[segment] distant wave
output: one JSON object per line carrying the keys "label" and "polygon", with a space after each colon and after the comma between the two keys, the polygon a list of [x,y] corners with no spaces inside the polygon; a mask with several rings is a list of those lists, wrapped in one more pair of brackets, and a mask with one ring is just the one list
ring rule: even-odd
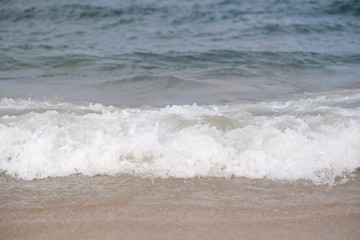
{"label": "distant wave", "polygon": [[342,14],[359,16],[360,14],[360,1],[356,0],[344,0],[342,1],[338,0],[336,1],[332,1],[329,5],[325,7],[325,12],[329,14]]}
{"label": "distant wave", "polygon": [[199,82],[192,81],[190,80],[186,80],[179,78],[171,76],[136,76],[138,77],[120,79],[118,80],[104,82],[96,84],[88,85],[88,87],[98,88],[115,89],[121,88],[123,90],[127,89],[133,92],[137,90],[146,91],[153,90],[160,91],[165,91],[170,89],[173,91],[177,91],[185,88],[192,89],[203,85]]}
{"label": "distant wave", "polygon": [[51,6],[35,8],[33,7],[22,9],[15,8],[5,9],[1,10],[0,21],[8,20],[17,21],[36,19],[44,19],[56,21],[57,20],[78,20],[87,19],[106,18],[117,17],[125,15],[140,14],[138,15],[145,14],[155,11],[155,7],[147,7],[135,6],[124,9],[121,8],[117,9],[101,6],[93,6],[85,4],[64,4],[66,5]]}
{"label": "distant wave", "polygon": [[2,1],[3,6],[0,9],[0,21],[24,21],[45,19],[55,21],[89,20],[93,19],[114,18],[122,18],[122,22],[125,23],[136,21],[138,16],[156,15],[160,18],[166,18],[170,17],[172,24],[180,24],[192,21],[198,22],[199,21],[208,22],[231,19],[243,19],[244,16],[250,15],[265,15],[273,12],[289,15],[299,15],[303,14],[318,15],[323,15],[327,14],[334,15],[351,15],[358,16],[360,13],[360,3],[356,0],[346,0],[340,1],[336,0],[328,1],[280,1],[275,0],[266,2],[256,1],[257,2],[249,1],[220,1],[217,3],[204,1],[199,5],[191,1],[187,4],[180,4],[175,1],[163,2],[160,1],[156,7],[150,3],[137,4],[121,3],[116,8],[104,5],[78,4],[59,3],[50,5],[43,4],[35,8],[26,4],[21,4],[17,3],[8,4],[12,1]]}
{"label": "distant wave", "polygon": [[227,106],[217,105],[206,106],[190,105],[176,105],[163,108],[125,108],[83,103],[47,101],[37,101],[5,98],[0,101],[0,169],[9,175],[28,180],[40,178],[66,176],[74,174],[94,175],[101,174],[133,174],[145,177],[171,177],[182,178],[205,177],[242,177],[292,181],[303,179],[312,181],[316,184],[332,184],[345,177],[360,167],[360,94],[354,90],[325,95],[302,98],[285,101],[261,102],[241,102]]}
{"label": "distant wave", "polygon": [[[280,70],[289,68],[296,69],[310,69],[335,65],[348,64],[360,64],[360,54],[355,53],[351,54],[335,54],[308,52],[292,52],[250,51],[219,50],[179,52],[171,51],[162,53],[138,52],[102,55],[80,54],[67,53],[61,52],[62,49],[55,50],[53,46],[36,45],[32,46],[30,44],[25,47],[30,51],[42,50],[43,48],[52,49],[57,52],[48,56],[30,56],[31,60],[11,57],[11,52],[8,56],[6,53],[1,54],[1,57],[8,60],[0,63],[0,70],[8,71],[12,70],[33,68],[48,67],[52,69],[77,69],[94,67],[98,71],[110,71],[126,68],[130,69],[135,67],[140,70],[158,69],[171,70],[202,69],[226,66],[226,68],[237,67],[241,66],[245,71],[245,75],[250,73],[256,71],[255,66],[260,66],[264,65],[271,67],[275,70]],[[13,49],[19,49],[23,50],[24,46],[13,47]],[[66,46],[61,47],[67,50]],[[134,61],[138,64],[134,66]]]}

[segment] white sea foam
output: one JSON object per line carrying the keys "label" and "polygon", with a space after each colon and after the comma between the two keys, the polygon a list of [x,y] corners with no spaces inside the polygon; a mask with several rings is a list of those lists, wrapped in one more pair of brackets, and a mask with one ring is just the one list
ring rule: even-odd
{"label": "white sea foam", "polygon": [[9,175],[27,180],[76,174],[92,175],[101,174],[115,175],[124,173],[144,176],[189,178],[202,176],[263,178],[289,181],[301,179],[311,180],[316,184],[333,184],[336,178],[355,171],[360,165],[360,94],[356,92],[348,92],[344,94],[336,94],[319,97],[307,97],[287,101],[265,102],[243,102],[227,106],[215,106],[179,105],[162,108],[125,108],[96,104],[90,105],[85,103],[40,101],[4,98],[0,102],[0,169]]}

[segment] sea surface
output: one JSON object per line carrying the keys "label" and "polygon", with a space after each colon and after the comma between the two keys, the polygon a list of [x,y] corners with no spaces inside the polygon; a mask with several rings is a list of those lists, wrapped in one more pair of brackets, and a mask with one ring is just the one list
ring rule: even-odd
{"label": "sea surface", "polygon": [[356,0],[297,1],[293,0],[224,0],[184,1],[168,0],[116,1],[112,0],[64,1],[40,0],[36,1],[0,0],[0,171],[7,176],[27,180],[76,175],[133,175],[148,178],[244,177],[251,179],[265,179],[293,182],[304,180],[316,185],[344,183],[356,177],[356,171],[360,166],[360,2]]}

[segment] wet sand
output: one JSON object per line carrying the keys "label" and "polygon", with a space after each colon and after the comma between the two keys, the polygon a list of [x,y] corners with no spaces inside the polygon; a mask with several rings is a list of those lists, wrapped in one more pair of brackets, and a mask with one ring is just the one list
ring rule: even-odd
{"label": "wet sand", "polygon": [[360,235],[360,175],[358,170],[356,177],[344,184],[333,186],[316,186],[309,182],[285,183],[266,180],[251,180],[243,178],[176,179],[146,179],[128,176],[98,176],[92,177],[76,176],[30,181],[17,180],[3,175],[0,176],[0,240],[15,239],[357,239]]}

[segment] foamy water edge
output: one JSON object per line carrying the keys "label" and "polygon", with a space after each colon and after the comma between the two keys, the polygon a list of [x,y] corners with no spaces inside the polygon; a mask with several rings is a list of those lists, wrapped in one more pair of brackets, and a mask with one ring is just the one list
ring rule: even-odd
{"label": "foamy water edge", "polygon": [[0,169],[8,175],[27,180],[66,176],[80,174],[92,176],[100,174],[112,175],[123,174],[132,174],[145,177],[180,178],[207,177],[244,177],[258,179],[264,178],[275,180],[295,181],[301,179],[309,180],[317,184],[333,184],[335,180],[355,171],[360,165],[360,93],[356,91],[347,91],[346,93],[304,97],[285,101],[242,102],[226,106],[220,105],[205,106],[191,105],[177,105],[160,108],[149,107],[127,108],[97,104],[58,101],[3,98],[0,103]]}

